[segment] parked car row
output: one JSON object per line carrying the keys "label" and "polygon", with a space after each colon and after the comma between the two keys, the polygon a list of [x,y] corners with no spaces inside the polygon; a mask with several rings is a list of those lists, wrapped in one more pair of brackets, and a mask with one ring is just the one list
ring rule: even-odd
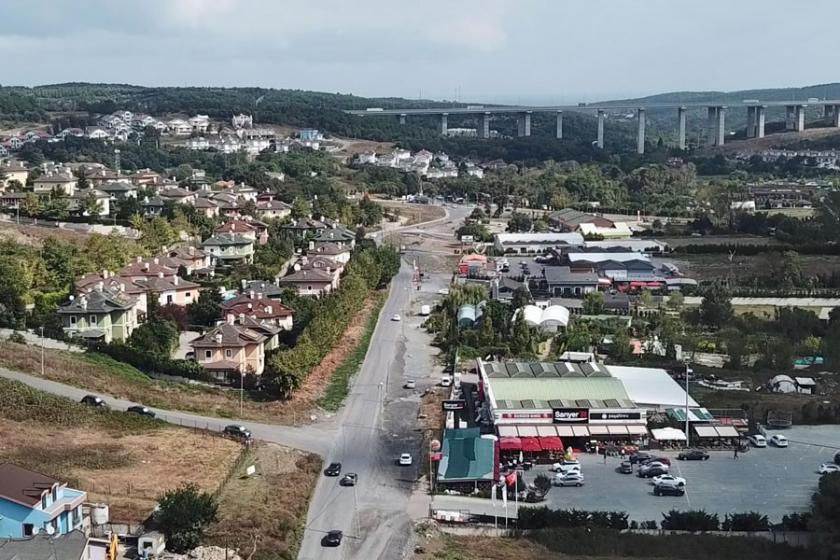
{"label": "parked car row", "polygon": [[752,434],[747,436],[748,443],[757,448],[766,448],[769,444],[780,448],[784,448],[788,447],[789,443],[786,437],[780,434],[773,434],[768,440],[763,434]]}
{"label": "parked car row", "polygon": [[552,471],[556,473],[552,483],[553,485],[562,487],[569,486],[579,487],[583,485],[585,480],[581,471],[581,467],[579,461],[575,459],[564,459],[562,462],[552,464]]}

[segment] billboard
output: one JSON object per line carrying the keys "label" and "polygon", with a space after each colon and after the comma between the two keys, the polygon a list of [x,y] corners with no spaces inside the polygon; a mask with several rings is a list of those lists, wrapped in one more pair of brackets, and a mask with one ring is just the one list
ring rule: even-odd
{"label": "billboard", "polygon": [[559,423],[563,424],[568,423],[587,423],[589,419],[589,408],[552,408],[553,423]]}
{"label": "billboard", "polygon": [[641,411],[598,411],[594,412],[590,412],[589,418],[593,421],[615,421],[638,420],[642,419]]}

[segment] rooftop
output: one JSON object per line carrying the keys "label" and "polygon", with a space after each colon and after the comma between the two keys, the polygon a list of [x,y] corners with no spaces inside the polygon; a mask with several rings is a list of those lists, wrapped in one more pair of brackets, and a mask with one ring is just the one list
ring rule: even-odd
{"label": "rooftop", "polygon": [[57,479],[8,463],[0,464],[0,497],[11,501],[29,506],[35,506],[40,502],[43,492],[50,489],[57,484],[62,484]]}

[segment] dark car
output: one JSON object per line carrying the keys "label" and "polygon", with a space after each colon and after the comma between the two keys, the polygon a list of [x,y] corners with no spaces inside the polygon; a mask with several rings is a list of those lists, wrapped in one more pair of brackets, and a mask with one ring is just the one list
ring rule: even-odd
{"label": "dark car", "polygon": [[653,493],[657,496],[667,495],[672,496],[682,496],[685,494],[685,490],[684,486],[662,484],[654,486]]}
{"label": "dark car", "polygon": [[341,472],[342,465],[338,462],[332,462],[324,471],[325,476],[339,476]]}
{"label": "dark car", "polygon": [[343,535],[342,531],[338,530],[331,530],[324,536],[321,542],[322,546],[329,547],[336,547],[340,545]]}
{"label": "dark car", "polygon": [[640,464],[645,464],[655,462],[659,462],[665,464],[669,466],[671,465],[671,461],[668,457],[655,456],[651,456],[647,458],[640,461]]}
{"label": "dark car", "polygon": [[616,472],[623,474],[633,474],[633,464],[628,461],[622,461],[618,467],[616,468]]}
{"label": "dark car", "polygon": [[708,460],[710,455],[706,452],[701,450],[688,450],[690,451],[682,452],[676,457],[680,460]]}
{"label": "dark car", "polygon": [[104,400],[101,397],[93,395],[86,395],[80,401],[82,404],[98,408],[108,408],[108,406]]}
{"label": "dark car", "polygon": [[834,463],[836,464],[840,464],[840,451],[836,453],[834,457]]}
{"label": "dark car", "polygon": [[643,452],[638,452],[630,455],[629,460],[631,464],[640,464],[644,462],[650,461],[653,457],[651,454]]}
{"label": "dark car", "polygon": [[135,405],[127,408],[125,412],[149,417],[154,418],[156,413],[147,407],[140,405]]}
{"label": "dark car", "polygon": [[250,441],[252,436],[251,432],[243,426],[237,425],[228,425],[223,429],[223,434],[228,437],[246,442]]}
{"label": "dark car", "polygon": [[644,470],[640,470],[637,476],[643,478],[651,478],[665,474],[667,474],[670,472],[668,470],[660,467],[654,467]]}
{"label": "dark car", "polygon": [[347,473],[340,479],[339,484],[342,486],[355,486],[359,476],[355,473]]}

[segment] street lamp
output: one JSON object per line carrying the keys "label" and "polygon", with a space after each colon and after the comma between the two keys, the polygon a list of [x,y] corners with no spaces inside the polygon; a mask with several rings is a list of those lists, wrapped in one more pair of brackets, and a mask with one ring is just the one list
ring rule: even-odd
{"label": "street lamp", "polygon": [[692,371],[688,364],[687,360],[685,363],[685,392],[686,396],[685,401],[685,426],[686,444],[686,448],[690,447],[689,404],[689,375]]}

